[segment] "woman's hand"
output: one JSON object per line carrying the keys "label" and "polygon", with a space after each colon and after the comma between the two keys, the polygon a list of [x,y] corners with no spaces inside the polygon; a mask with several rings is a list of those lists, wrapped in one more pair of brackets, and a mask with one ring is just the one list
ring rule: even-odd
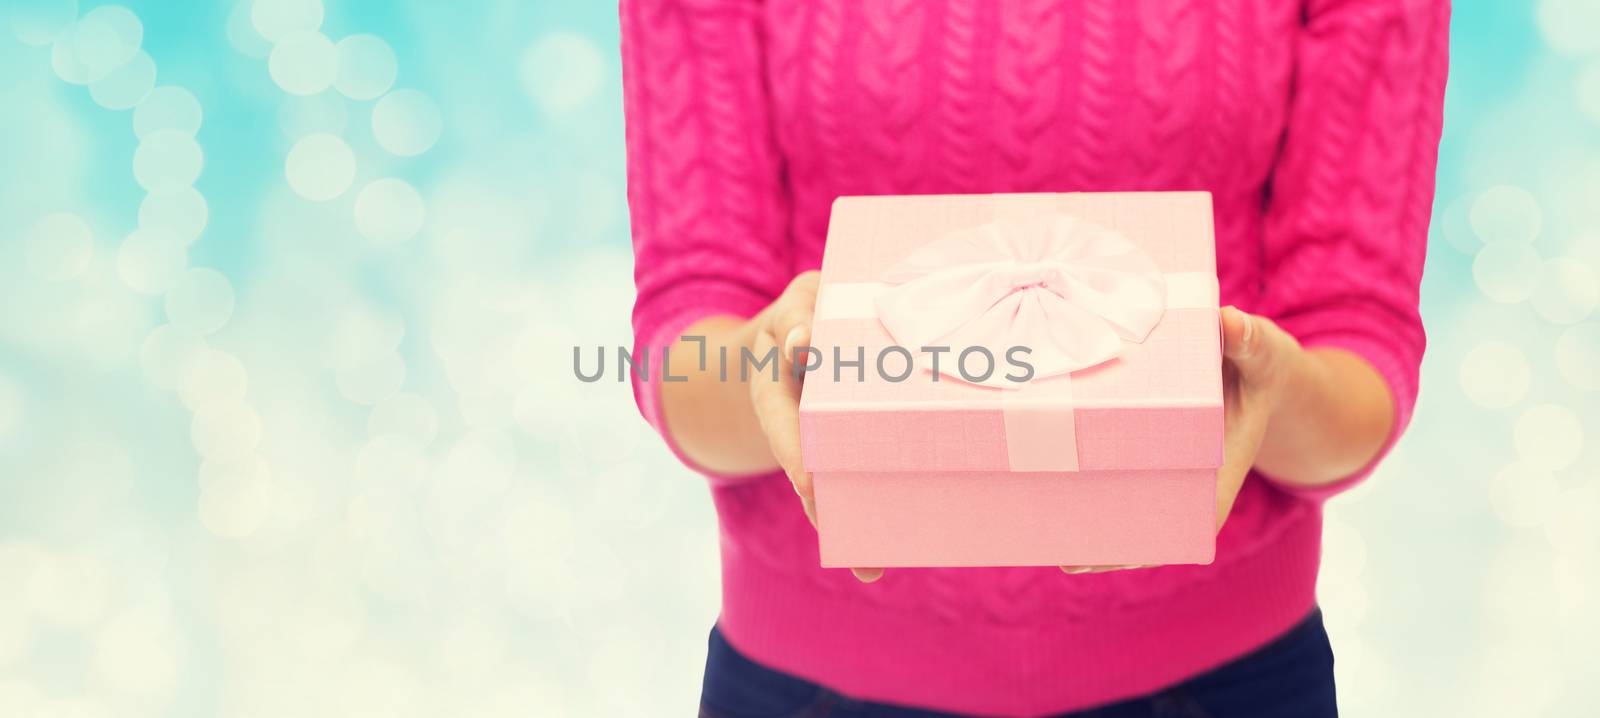
{"label": "woman's hand", "polygon": [[[1229,305],[1221,311],[1225,423],[1224,462],[1217,472],[1216,519],[1219,532],[1226,520],[1246,477],[1255,463],[1272,416],[1290,378],[1305,355],[1298,341],[1267,318],[1249,314]],[[1063,566],[1062,571],[1073,574],[1135,568],[1139,566]]]}
{"label": "woman's hand", "polygon": [[1217,529],[1222,528],[1247,475],[1255,464],[1272,416],[1283,396],[1285,387],[1306,356],[1296,339],[1267,318],[1249,314],[1230,306],[1222,309],[1223,385],[1225,416],[1224,461],[1217,473]]}
{"label": "woman's hand", "polygon": [[[801,385],[794,370],[796,350],[809,347],[813,313],[819,282],[819,272],[809,271],[797,276],[776,300],[751,321],[753,331],[752,350],[758,359],[777,348],[780,354],[778,382],[772,382],[769,376],[752,376],[749,382],[751,405],[770,446],[772,454],[790,480],[809,519],[816,526],[815,504],[811,476],[802,466],[798,421],[798,413]],[[860,581],[873,582],[882,576],[883,569],[856,568],[851,570]]]}

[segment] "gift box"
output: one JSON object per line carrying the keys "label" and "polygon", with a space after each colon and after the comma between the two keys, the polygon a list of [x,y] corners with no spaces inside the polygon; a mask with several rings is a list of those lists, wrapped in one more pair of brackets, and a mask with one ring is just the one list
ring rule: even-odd
{"label": "gift box", "polygon": [[1216,471],[1222,460],[1223,416],[1218,300],[1210,194],[1201,192],[1153,192],[842,197],[833,204],[809,351],[798,362],[807,370],[799,409],[803,462],[813,477],[823,567],[1097,565],[1210,563],[1214,556]]}

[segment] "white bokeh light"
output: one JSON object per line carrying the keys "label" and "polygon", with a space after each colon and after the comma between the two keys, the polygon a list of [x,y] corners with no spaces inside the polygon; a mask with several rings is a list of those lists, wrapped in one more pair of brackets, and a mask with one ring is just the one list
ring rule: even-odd
{"label": "white bokeh light", "polygon": [[274,45],[268,64],[269,74],[277,85],[286,92],[296,95],[311,95],[319,93],[331,86],[337,71],[338,57],[333,44],[326,36],[314,31],[303,31],[287,35]]}
{"label": "white bokeh light", "polygon": [[412,493],[407,485],[396,482],[388,483],[364,484],[358,487],[346,506],[344,521],[346,533],[357,557],[363,584],[387,598],[409,601],[427,593],[421,574],[429,568],[425,560],[415,554],[413,547],[421,547],[425,544]]}
{"label": "white bokeh light", "polygon": [[354,303],[338,310],[326,350],[327,367],[338,369],[349,369],[373,362],[387,355],[395,353],[406,333],[406,325],[398,315],[382,311],[364,303]]}
{"label": "white bokeh light", "polygon": [[[27,543],[0,541],[0,584],[10,588],[0,594],[0,671],[25,658],[31,649],[34,629],[27,596],[14,587],[27,587],[43,555],[41,550]],[[0,695],[0,708],[7,707],[4,697]]]}
{"label": "white bokeh light", "polygon": [[1541,210],[1534,196],[1522,188],[1510,185],[1498,185],[1489,188],[1477,195],[1473,202],[1469,215],[1471,227],[1483,241],[1488,243],[1505,242],[1527,243],[1533,241],[1541,232],[1543,220]]}
{"label": "white bokeh light", "polygon": [[314,201],[326,201],[338,197],[348,189],[354,178],[356,170],[356,162],[353,152],[343,139],[331,134],[320,133],[304,137],[290,149],[285,162],[285,175],[291,188],[301,196]]}
{"label": "white bokeh light", "polygon": [[399,156],[414,156],[426,151],[436,143],[442,131],[442,120],[438,106],[427,94],[415,89],[403,89],[393,91],[383,96],[374,107],[371,118],[373,135],[379,145],[389,152]]}
{"label": "white bokeh light", "polygon": [[1519,527],[1531,527],[1540,525],[1550,516],[1560,491],[1559,484],[1550,472],[1524,462],[1513,462],[1491,476],[1488,489],[1488,500],[1496,515],[1508,525]]}
{"label": "white bokeh light", "polygon": [[581,531],[574,516],[540,489],[508,499],[504,523],[499,528],[499,537],[508,555],[519,556],[518,568],[510,572],[506,588],[514,607],[526,615],[541,618],[570,616],[577,595],[571,589],[577,581],[570,556],[580,540]]}
{"label": "white bokeh light", "polygon": [[26,239],[25,252],[30,269],[38,276],[49,281],[62,281],[72,279],[83,273],[93,257],[94,241],[92,232],[87,223],[79,216],[69,213],[54,213],[43,217],[34,224]]}
{"label": "white bokeh light", "polygon": [[558,32],[543,36],[525,51],[521,59],[519,70],[525,89],[542,108],[553,114],[563,114],[581,108],[595,96],[606,74],[604,58],[594,44],[584,36],[569,32]]}
{"label": "white bokeh light", "polygon": [[1573,386],[1590,391],[1600,391],[1600,323],[1588,322],[1568,328],[1557,339],[1555,353],[1558,370],[1564,379]]}
{"label": "white bokeh light", "polygon": [[53,72],[61,81],[76,85],[85,85],[97,78],[91,77],[89,68],[77,54],[77,41],[78,25],[75,23],[68,26],[51,44],[51,64]]}
{"label": "white bokeh light", "polygon": [[39,46],[50,44],[76,20],[78,10],[76,0],[8,0],[5,14],[9,29],[13,36],[26,45]]}
{"label": "white bokeh light", "polygon": [[193,185],[203,169],[204,154],[192,134],[176,130],[160,130],[152,132],[141,138],[133,156],[133,174],[140,186],[151,192],[176,190]]}
{"label": "white bokeh light", "polygon": [[1504,342],[1488,341],[1473,348],[1463,359],[1459,372],[1460,385],[1468,398],[1478,405],[1490,408],[1503,408],[1511,406],[1527,395],[1531,378],[1529,365],[1523,352],[1515,346]]}
{"label": "white bokeh light", "polygon": [[[8,596],[0,599],[0,671],[22,660],[31,650],[34,630],[32,619],[22,602]],[[0,693],[0,715],[20,715],[20,713],[8,713],[3,710],[9,706],[4,695]],[[4,684],[0,681],[0,691],[3,691]]]}
{"label": "white bokeh light", "polygon": [[195,334],[164,323],[152,330],[146,337],[141,347],[140,356],[141,367],[147,379],[155,386],[166,389],[177,388],[190,363],[207,350],[206,342]]}
{"label": "white bokeh light", "polygon": [[102,5],[86,12],[62,39],[71,43],[71,51],[86,72],[84,82],[94,82],[135,57],[139,51],[143,37],[143,26],[137,15],[125,7],[117,5]]}
{"label": "white bokeh light", "polygon": [[1483,243],[1471,226],[1470,211],[1476,196],[1470,194],[1463,194],[1457,196],[1449,202],[1439,214],[1439,221],[1435,224],[1436,229],[1444,238],[1449,245],[1466,255],[1473,256],[1478,252]]}
{"label": "white bokeh light", "polygon": [[[502,682],[489,691],[474,693],[463,697],[462,702],[469,706],[470,714],[490,718],[514,718],[532,713],[554,716],[582,715],[581,711],[569,707],[574,702],[550,679],[538,670],[524,668],[522,673]],[[686,700],[683,705],[691,705]]]}
{"label": "white bokeh light", "polygon": [[9,589],[22,591],[34,614],[55,625],[79,631],[92,627],[103,617],[108,597],[108,584],[111,580],[105,565],[94,555],[77,551],[67,552],[48,551],[36,554],[29,580],[23,585]]}
{"label": "white bokeh light", "polygon": [[[1600,226],[1593,229],[1580,228],[1567,245],[1567,255],[1582,261],[1595,270],[1600,272]],[[1596,195],[1600,195],[1600,186],[1596,186]]]}
{"label": "white bokeh light", "polygon": [[1474,260],[1472,269],[1474,281],[1485,298],[1502,303],[1515,303],[1527,300],[1533,293],[1538,285],[1543,264],[1537,252],[1525,244],[1508,242],[1486,244],[1478,253]]}
{"label": "white bokeh light", "polygon": [[229,485],[241,482],[263,482],[271,480],[270,466],[266,460],[256,455],[245,456],[214,460],[203,460],[199,468],[198,483],[200,489],[224,488]]}
{"label": "white bokeh light", "polygon": [[1600,484],[1586,484],[1563,492],[1558,499],[1554,510],[1549,517],[1545,526],[1546,536],[1557,550],[1593,561],[1593,554],[1600,546],[1600,532],[1595,531],[1595,527],[1600,524]]}
{"label": "white bokeh light", "polygon": [[1559,324],[1572,324],[1587,318],[1600,303],[1600,275],[1584,262],[1573,258],[1561,257],[1545,262],[1542,280],[1532,294],[1530,301],[1537,313],[1548,321]]}
{"label": "white bokeh light", "polygon": [[375,180],[364,187],[357,195],[354,210],[357,229],[368,240],[377,246],[389,246],[409,240],[421,230],[424,219],[424,207],[422,197],[411,185],[400,179],[389,177]]}
{"label": "white bokeh light", "polygon": [[225,30],[229,43],[239,52],[249,57],[260,59],[265,58],[270,54],[272,43],[264,38],[252,23],[254,0],[238,0],[228,17]]}
{"label": "white bokeh light", "polygon": [[248,374],[241,361],[230,353],[214,349],[200,351],[189,358],[177,375],[180,401],[192,411],[199,412],[216,407],[236,406],[244,402],[248,389]]}
{"label": "white bokeh light", "polygon": [[95,272],[87,285],[88,292],[73,309],[71,330],[83,355],[106,368],[119,366],[136,352],[142,338],[152,326],[147,304],[120,282],[112,271]]}
{"label": "white bokeh light", "polygon": [[360,101],[372,100],[382,95],[392,87],[397,76],[398,66],[394,50],[383,40],[373,35],[359,34],[346,37],[337,43],[337,71],[334,85],[339,93],[350,99]]}
{"label": "white bokeh light", "polygon": [[172,324],[198,335],[208,335],[222,328],[232,315],[234,304],[234,293],[232,285],[221,273],[209,268],[191,268],[184,273],[166,294],[165,308],[168,319]]}
{"label": "white bokeh light", "polygon": [[187,245],[192,243],[201,235],[209,220],[209,208],[203,196],[192,187],[185,186],[150,193],[141,201],[138,216],[139,228],[163,232],[174,236]]}
{"label": "white bokeh light", "polygon": [[529,236],[540,236],[547,204],[536,193],[508,192],[505,183],[477,177],[448,177],[431,185],[427,202],[430,246],[441,268],[474,276],[473,289],[482,296],[473,301],[497,304],[528,293],[530,284],[513,268],[523,266],[530,249]]}
{"label": "white bokeh light", "polygon": [[203,112],[200,104],[193,94],[183,87],[166,85],[154,88],[134,109],[133,126],[136,137],[142,138],[156,131],[169,130],[194,135],[198,130],[202,121]]}
{"label": "white bokeh light", "polygon": [[146,294],[160,294],[167,290],[186,267],[187,260],[186,243],[175,235],[160,230],[138,229],[128,235],[120,246],[117,256],[117,271],[123,282],[133,290]]}
{"label": "white bokeh light", "polygon": [[251,455],[257,448],[261,439],[263,429],[261,417],[251,406],[241,401],[207,405],[194,415],[191,425],[191,440],[197,452],[207,460],[220,461],[238,460]]}
{"label": "white bokeh light", "polygon": [[406,487],[419,487],[427,475],[427,462],[420,446],[412,443],[388,437],[380,437],[367,442],[358,452],[355,467],[355,478],[359,483],[384,484],[394,484]]}
{"label": "white bokeh light", "polygon": [[123,611],[111,617],[96,638],[94,648],[94,665],[100,677],[117,692],[147,699],[144,705],[149,708],[152,700],[163,704],[172,697],[179,675],[176,631],[171,619],[162,608],[141,606]]}
{"label": "white bokeh light", "polygon": [[1576,84],[1577,102],[1580,110],[1584,112],[1590,121],[1600,125],[1600,58],[1590,62],[1580,74]]}
{"label": "white bokeh light", "polygon": [[[559,436],[567,430],[568,423],[563,419],[563,413],[568,407],[579,408],[583,406],[580,393],[567,383],[555,382],[547,386],[530,384],[519,393],[513,404],[513,417],[518,427],[529,436]],[[560,346],[572,346],[569,344],[560,344],[559,340],[555,343]]]}
{"label": "white bokeh light", "polygon": [[430,474],[425,498],[422,503],[425,525],[436,543],[447,552],[461,551],[479,530],[476,517],[502,499],[511,482],[516,464],[515,446],[503,433],[487,430],[481,430],[463,435],[452,445],[438,469]]}
{"label": "white bokeh light", "polygon": [[1583,427],[1579,416],[1571,409],[1561,405],[1544,404],[1530,407],[1523,411],[1517,420],[1513,434],[1516,450],[1523,463],[1550,471],[1559,471],[1572,465],[1582,453],[1584,438]]}
{"label": "white bokeh light", "polygon": [[237,539],[247,537],[261,527],[270,515],[273,507],[274,493],[272,482],[266,476],[249,471],[230,475],[231,480],[217,481],[201,490],[198,502],[198,513],[202,525],[214,534],[224,538]]}
{"label": "white bokeh light", "polygon": [[480,674],[494,669],[508,652],[508,639],[497,628],[495,624],[479,616],[453,616],[440,639],[441,663],[447,672],[453,675],[467,675]]}
{"label": "white bokeh light", "polygon": [[268,42],[276,42],[297,31],[314,31],[320,28],[324,17],[324,12],[321,0],[252,0],[251,5],[250,21],[258,34]]}
{"label": "white bokeh light", "polygon": [[157,71],[154,61],[142,50],[138,50],[131,59],[115,68],[100,78],[90,83],[90,94],[93,101],[104,108],[117,111],[132,109],[147,98],[155,86]]}
{"label": "white bokeh light", "polygon": [[415,716],[416,712],[413,708],[420,699],[422,681],[409,670],[387,659],[373,657],[352,661],[338,667],[334,690],[329,694],[330,713],[336,715],[359,716]]}
{"label": "white bokeh light", "polygon": [[425,448],[437,435],[439,425],[438,414],[432,403],[424,397],[415,394],[401,393],[386,398],[373,407],[368,419],[368,432],[374,439],[387,438]]}
{"label": "white bokeh light", "polygon": [[74,695],[53,699],[45,709],[45,714],[53,717],[76,718],[121,718],[118,712],[109,705],[107,698],[91,695]]}
{"label": "white bokeh light", "polygon": [[1595,29],[1600,28],[1600,3],[1593,0],[1539,0],[1537,11],[1538,26],[1547,44],[1553,49],[1565,54],[1576,55],[1591,53],[1600,48],[1600,33]]}
{"label": "white bokeh light", "polygon": [[398,355],[393,353],[377,358],[371,362],[339,371],[337,375],[337,384],[340,394],[350,401],[364,405],[372,405],[399,392],[406,375],[406,365]]}

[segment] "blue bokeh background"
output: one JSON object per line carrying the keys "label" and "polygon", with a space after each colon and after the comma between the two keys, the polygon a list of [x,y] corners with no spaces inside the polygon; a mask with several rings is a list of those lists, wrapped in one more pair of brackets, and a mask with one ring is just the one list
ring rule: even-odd
{"label": "blue bokeh background", "polygon": [[[661,715],[693,711],[706,631],[717,612],[716,530],[706,491],[641,424],[625,385],[581,386],[570,377],[570,346],[627,344],[631,289],[615,4],[292,0],[219,2],[16,0],[5,4],[0,56],[6,103],[0,111],[0,716]],[[1600,669],[1600,290],[1600,1],[1501,1],[1458,6],[1424,308],[1431,339],[1414,427],[1375,478],[1329,505],[1320,596],[1336,648],[1341,701],[1350,715],[1579,715]]]}

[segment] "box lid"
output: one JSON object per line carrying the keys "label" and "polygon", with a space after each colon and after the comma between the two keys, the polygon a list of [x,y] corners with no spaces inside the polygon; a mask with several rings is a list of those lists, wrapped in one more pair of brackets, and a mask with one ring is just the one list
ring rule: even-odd
{"label": "box lid", "polygon": [[[829,228],[812,341],[821,364],[806,376],[800,408],[803,461],[809,471],[1031,471],[1214,468],[1222,462],[1221,354],[1216,301],[1214,238],[1209,192],[1153,192],[843,197],[835,202]],[[953,368],[966,346],[931,352],[899,343],[883,324],[871,296],[911,253],[960,231],[1042,216],[1063,216],[1085,227],[1106,229],[1138,247],[1167,280],[1167,305],[1142,340],[1124,340],[1116,357],[1084,369],[1009,385],[995,378],[1003,373],[1018,377],[1027,373],[998,347],[990,351],[994,370],[986,386],[966,381]],[[969,378],[977,379],[988,365],[981,352],[971,352]],[[934,360],[943,362],[941,373],[930,370]],[[1028,353],[1014,357],[1028,364]]]}

